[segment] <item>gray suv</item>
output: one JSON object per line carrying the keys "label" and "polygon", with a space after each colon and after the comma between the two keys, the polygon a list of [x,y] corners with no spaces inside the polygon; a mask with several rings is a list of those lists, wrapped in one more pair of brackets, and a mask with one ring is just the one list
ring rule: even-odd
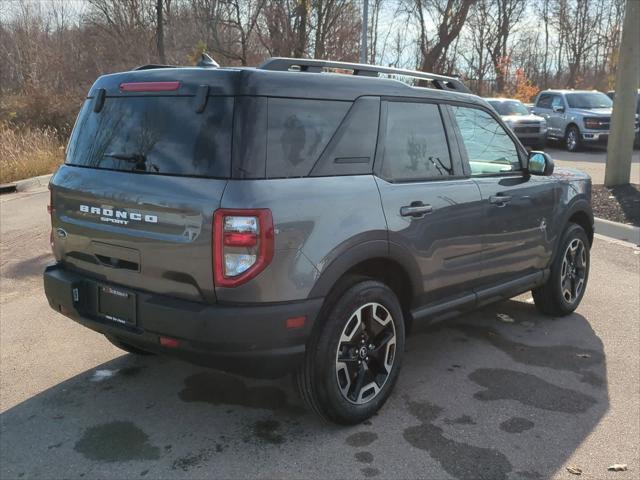
{"label": "gray suv", "polygon": [[[374,414],[389,396],[402,364],[406,336],[414,322],[434,320],[532,290],[537,308],[552,316],[567,315],[577,307],[586,289],[593,232],[590,177],[572,169],[555,172],[552,161],[543,152],[528,153],[491,107],[454,78],[358,64],[275,58],[256,68],[178,68],[151,66],[100,77],[87,94],[69,142],[65,163],[50,182],[51,243],[56,262],[44,271],[45,293],[52,309],[103,335],[127,352],[166,354],[227,371],[267,378],[293,372],[303,398],[319,415],[339,423],[358,423]],[[415,79],[434,88],[414,87],[383,75]]]}
{"label": "gray suv", "polygon": [[[532,113],[547,119],[547,137],[563,141],[567,150],[573,152],[578,151],[583,145],[604,143],[608,140],[613,103],[611,99],[603,93],[596,91],[558,90],[546,90],[538,93]],[[638,132],[638,124],[636,119],[635,131]]]}
{"label": "gray suv", "polygon": [[545,119],[539,116],[532,114],[523,103],[516,99],[502,98],[486,98],[485,100],[492,106],[501,117],[505,124],[513,130],[519,140],[525,145],[529,145],[539,149],[544,149],[546,143],[547,133],[547,124]]}

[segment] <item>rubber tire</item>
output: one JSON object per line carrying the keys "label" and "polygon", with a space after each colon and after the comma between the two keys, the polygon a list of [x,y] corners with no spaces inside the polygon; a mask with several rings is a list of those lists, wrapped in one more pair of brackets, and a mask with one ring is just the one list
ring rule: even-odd
{"label": "rubber tire", "polygon": [[155,355],[154,353],[143,350],[129,344],[109,335],[105,335],[108,341],[117,347],[129,353],[142,356],[146,356]]}
{"label": "rubber tire", "polygon": [[[570,125],[567,129],[564,139],[565,149],[570,152],[579,152],[582,146],[579,129],[574,125]],[[567,141],[569,134],[573,130],[576,134],[576,144],[574,149],[570,149],[568,145]]]}
{"label": "rubber tire", "polygon": [[[550,316],[559,317],[569,315],[578,307],[587,288],[590,266],[590,244],[584,229],[580,226],[574,223],[570,223],[563,234],[562,238],[558,245],[558,249],[555,254],[549,277],[544,285],[531,291],[536,306],[540,312]],[[562,263],[564,254],[570,242],[575,239],[581,239],[586,248],[587,262],[584,285],[577,301],[570,305],[563,297],[560,286],[560,279]]]}
{"label": "rubber tire", "polygon": [[[395,293],[386,285],[378,281],[360,277],[355,279],[347,279],[335,287],[325,302],[326,308],[321,314],[308,343],[304,362],[295,375],[296,383],[301,396],[310,409],[326,420],[345,425],[352,425],[360,423],[374,415],[383,405],[388,398],[397,380],[401,367],[405,345],[405,330],[401,306]],[[396,331],[396,343],[395,358],[391,373],[379,394],[369,402],[362,405],[355,405],[344,399],[337,385],[335,369],[335,358],[339,338],[347,322],[353,313],[359,306],[372,301],[380,303],[388,309],[393,319]]]}

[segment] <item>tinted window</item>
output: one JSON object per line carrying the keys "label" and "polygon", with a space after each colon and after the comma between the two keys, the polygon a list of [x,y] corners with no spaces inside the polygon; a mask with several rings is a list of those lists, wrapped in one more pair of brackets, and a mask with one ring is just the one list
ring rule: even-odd
{"label": "tinted window", "polygon": [[209,177],[228,177],[230,172],[230,158],[231,126],[233,115],[233,99],[229,97],[209,98],[204,112],[197,114],[193,97],[146,97],[129,97],[107,98],[101,111],[97,113],[93,111],[93,99],[86,100],[80,113],[70,141],[66,160],[67,164],[140,173],[204,176]]}
{"label": "tinted window", "polygon": [[340,124],[352,102],[269,98],[268,103],[267,163],[266,172],[267,178],[293,177],[307,176]]}
{"label": "tinted window", "polygon": [[547,94],[543,94],[543,96],[542,94],[538,100],[537,105],[537,106],[541,108],[545,108],[550,109],[551,107],[552,95]]}
{"label": "tinted window", "polygon": [[386,131],[384,139],[383,162],[382,174],[384,178],[391,180],[416,180],[448,176],[453,174],[447,142],[438,106],[433,104],[419,103],[387,102]]}
{"label": "tinted window", "polygon": [[567,103],[572,108],[581,108],[585,109],[602,108],[611,108],[613,104],[612,99],[603,93],[599,92],[587,92],[585,93],[570,93],[566,94]]}
{"label": "tinted window", "polygon": [[489,101],[490,105],[496,110],[499,115],[510,116],[526,116],[530,114],[529,110],[521,102],[514,100],[507,100],[505,101]]}
{"label": "tinted window", "polygon": [[452,107],[458,125],[463,139],[472,175],[498,173],[507,172],[520,169],[520,165],[517,148],[503,127],[491,115],[479,109],[460,107]]}

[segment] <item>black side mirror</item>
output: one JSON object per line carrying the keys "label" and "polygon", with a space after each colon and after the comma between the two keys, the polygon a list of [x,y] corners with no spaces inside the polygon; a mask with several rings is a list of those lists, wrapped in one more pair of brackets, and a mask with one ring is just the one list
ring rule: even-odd
{"label": "black side mirror", "polygon": [[553,106],[552,108],[554,112],[559,113],[563,113],[565,110],[566,109],[562,106]]}
{"label": "black side mirror", "polygon": [[554,168],[554,163],[550,156],[544,152],[538,151],[533,151],[529,153],[528,164],[528,172],[533,175],[549,176],[553,174]]}

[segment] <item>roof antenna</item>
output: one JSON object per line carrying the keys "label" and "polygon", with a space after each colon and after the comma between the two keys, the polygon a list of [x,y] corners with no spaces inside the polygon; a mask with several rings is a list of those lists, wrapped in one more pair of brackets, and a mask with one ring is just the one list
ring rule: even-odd
{"label": "roof antenna", "polygon": [[213,68],[219,68],[220,66],[212,57],[207,54],[203,52],[200,60],[197,64],[198,67]]}

